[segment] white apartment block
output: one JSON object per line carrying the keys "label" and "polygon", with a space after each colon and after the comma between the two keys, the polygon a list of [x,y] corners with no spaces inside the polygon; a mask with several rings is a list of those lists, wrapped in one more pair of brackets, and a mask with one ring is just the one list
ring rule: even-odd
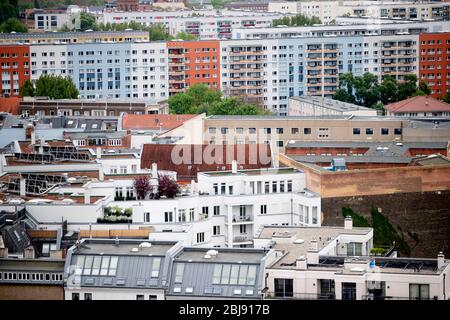
{"label": "white apartment block", "polygon": [[267,286],[266,299],[326,299],[349,300],[447,300],[450,293],[450,286],[446,280],[450,272],[450,264],[441,253],[437,255],[437,259],[399,258],[394,252],[386,257],[370,255],[370,251],[373,246],[373,230],[369,228],[356,228],[352,226],[351,219],[347,218],[344,227],[322,227],[316,230],[298,227],[278,227],[266,226],[254,242],[255,248],[270,248],[278,252],[277,258],[266,265],[267,279]]}
{"label": "white apartment block", "polygon": [[[152,226],[155,231],[150,234],[150,240],[169,240],[180,241],[187,246],[228,247],[245,247],[252,246],[254,237],[264,225],[292,225],[314,227],[321,227],[321,204],[319,195],[305,189],[305,174],[295,169],[287,168],[274,168],[255,170],[238,170],[235,166],[233,171],[198,173],[198,182],[184,187],[181,195],[171,199],[125,200],[137,197],[133,185],[133,174],[110,174],[105,174],[103,180],[87,182],[81,185],[78,179],[69,179],[70,185],[61,186],[50,191],[49,195],[67,194],[73,199],[81,197],[82,201],[69,202],[38,200],[23,204],[30,216],[42,228],[51,230],[59,227],[61,221],[67,220],[69,230],[85,230],[89,227],[93,230],[138,228]],[[97,223],[97,218],[102,217],[105,207],[132,208],[132,223]],[[156,186],[156,167],[149,176],[152,177],[152,185]],[[159,172],[167,174],[176,180],[175,172]]]}
{"label": "white apartment block", "polygon": [[58,13],[49,13],[43,12],[45,13],[35,13],[35,24],[34,29],[41,31],[56,31],[62,29],[66,23],[70,20],[71,14],[66,12]]}
{"label": "white apartment block", "polygon": [[270,27],[273,20],[281,18],[285,14],[263,12],[251,13],[243,11],[232,11],[222,10],[219,15],[213,10],[205,11],[180,11],[162,12],[158,11],[138,12],[104,12],[100,20],[102,23],[127,23],[133,21],[149,26],[156,23],[161,23],[167,27],[171,35],[175,36],[178,32],[185,32],[199,37],[199,39],[227,39],[231,38],[232,31],[236,28],[261,27]]}
{"label": "white apartment block", "polygon": [[31,63],[32,69],[31,80],[35,82],[42,74],[51,74],[71,77],[80,92],[80,98],[92,99],[133,98],[141,98],[159,101],[167,99],[168,95],[168,64],[166,44],[163,42],[107,43],[31,45]]}

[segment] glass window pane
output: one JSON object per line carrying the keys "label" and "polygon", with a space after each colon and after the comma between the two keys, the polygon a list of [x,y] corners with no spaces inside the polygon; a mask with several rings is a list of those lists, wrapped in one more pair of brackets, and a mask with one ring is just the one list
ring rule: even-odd
{"label": "glass window pane", "polygon": [[109,271],[109,275],[115,276],[116,274],[118,261],[118,257],[111,257]]}
{"label": "glass window pane", "polygon": [[106,275],[108,274],[108,270],[110,259],[110,257],[108,256],[104,256],[102,260],[101,266],[100,275]]}
{"label": "glass window pane", "polygon": [[240,266],[239,279],[238,284],[246,285],[246,281],[248,270],[248,265],[242,265]]}
{"label": "glass window pane", "polygon": [[102,257],[100,256],[95,256],[94,258],[92,270],[92,275],[99,275],[100,268],[101,262]]}
{"label": "glass window pane", "polygon": [[229,280],[230,274],[231,265],[227,264],[225,265],[223,265],[222,275],[221,280],[221,284],[229,284]]}
{"label": "glass window pane", "polygon": [[85,256],[81,255],[76,257],[78,258],[77,259],[75,269],[75,274],[77,275],[81,275],[84,266]]}
{"label": "glass window pane", "polygon": [[221,275],[222,269],[222,265],[220,264],[215,264],[214,268],[213,279],[213,284],[220,284]]}
{"label": "glass window pane", "polygon": [[239,275],[239,265],[232,265],[230,279],[230,284],[233,284],[231,285],[237,284]]}
{"label": "glass window pane", "polygon": [[153,261],[152,268],[152,272],[151,277],[157,277],[159,276],[159,272],[160,268],[161,258],[154,258]]}
{"label": "glass window pane", "polygon": [[183,278],[184,268],[184,263],[177,263],[175,279],[175,283],[181,283]]}
{"label": "glass window pane", "polygon": [[247,280],[246,284],[249,285],[254,285],[256,281],[256,266],[249,266],[248,274],[247,276]]}
{"label": "glass window pane", "polygon": [[93,260],[93,256],[86,256],[85,261],[84,269],[83,271],[83,275],[90,275],[91,273],[92,264]]}
{"label": "glass window pane", "polygon": [[420,286],[420,298],[423,299],[429,299],[429,285],[423,284],[421,285]]}

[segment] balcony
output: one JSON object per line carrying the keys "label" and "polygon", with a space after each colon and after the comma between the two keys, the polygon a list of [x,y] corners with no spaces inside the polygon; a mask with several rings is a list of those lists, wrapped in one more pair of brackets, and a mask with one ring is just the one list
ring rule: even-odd
{"label": "balcony", "polygon": [[242,223],[251,223],[253,222],[253,218],[249,215],[245,215],[247,216],[234,216],[233,219],[233,223],[239,224]]}
{"label": "balcony", "polygon": [[252,243],[252,240],[250,236],[246,234],[242,234],[238,236],[234,236],[233,239],[234,244]]}

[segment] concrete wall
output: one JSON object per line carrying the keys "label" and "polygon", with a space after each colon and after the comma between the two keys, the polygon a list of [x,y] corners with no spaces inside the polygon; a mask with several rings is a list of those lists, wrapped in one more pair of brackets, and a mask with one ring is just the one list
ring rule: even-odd
{"label": "concrete wall", "polygon": [[[323,225],[342,225],[344,219],[342,215],[342,207],[349,207],[359,214],[370,220],[370,214],[371,206],[381,211],[381,213],[388,218],[392,226],[396,229],[400,226],[406,241],[411,249],[411,256],[416,257],[424,257],[435,258],[438,252],[442,250],[447,257],[450,256],[450,191],[437,191],[433,192],[403,193],[359,196],[333,197],[322,198]],[[417,244],[407,233],[417,233],[419,241]]]}

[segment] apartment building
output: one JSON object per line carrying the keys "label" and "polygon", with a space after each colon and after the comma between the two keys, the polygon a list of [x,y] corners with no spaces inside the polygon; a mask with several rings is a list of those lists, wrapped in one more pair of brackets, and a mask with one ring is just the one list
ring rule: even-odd
{"label": "apartment building", "polygon": [[0,48],[0,72],[1,76],[0,91],[2,96],[19,96],[19,90],[22,84],[28,79],[30,79],[30,50],[29,46],[23,45],[2,45]]}
{"label": "apartment building", "polygon": [[183,91],[190,86],[197,83],[202,83],[206,85],[211,89],[220,89],[220,46],[219,41],[172,41],[167,42],[169,75],[169,96]]}
{"label": "apartment building", "polygon": [[449,31],[448,23],[445,21],[418,21],[406,20],[384,19],[361,18],[353,17],[337,17],[336,24],[330,25],[298,26],[278,26],[275,28],[268,27],[250,28],[237,28],[232,31],[232,39],[252,39],[283,38],[316,37],[334,36],[338,37],[345,36],[359,36],[382,35],[411,34],[429,33],[434,32]]}
{"label": "apartment building", "polygon": [[[79,243],[70,248],[66,261],[66,266],[64,275],[65,283],[65,300],[162,300],[195,299],[261,299],[264,286],[264,270],[267,260],[274,252],[257,249],[240,249],[218,248],[213,250],[185,247],[181,243],[174,241],[114,240],[84,239]],[[132,270],[143,270],[137,274]]]}
{"label": "apartment building", "polygon": [[221,55],[222,89],[225,95],[239,96],[250,101],[258,103],[265,108],[283,116],[287,115],[288,97],[300,95],[331,97],[337,89],[339,73],[350,72],[359,76],[363,73],[362,48],[362,38],[305,38],[291,39],[247,40],[244,47],[242,40],[231,40],[221,42]]}
{"label": "apartment building", "polygon": [[56,31],[62,29],[66,23],[70,20],[71,14],[65,10],[59,10],[56,9],[52,10],[42,10],[42,12],[34,12],[35,22],[34,29],[42,31]]}
{"label": "apartment building", "polygon": [[157,102],[167,99],[168,95],[168,65],[166,44],[162,42],[151,42],[142,43],[136,42],[134,43],[101,43],[37,45],[31,46],[31,60],[32,70],[31,79],[35,82],[42,74],[51,74],[71,77],[80,92],[80,99],[140,98],[153,100]]}
{"label": "apartment building", "polygon": [[132,21],[138,22],[148,26],[157,23],[161,23],[167,27],[171,35],[175,36],[180,32],[185,32],[196,36],[200,39],[208,40],[219,39],[230,39],[233,28],[262,27],[270,27],[273,20],[281,18],[285,14],[261,12],[252,12],[251,14],[247,11],[222,10],[219,15],[215,10],[198,10],[194,11],[182,10],[177,11],[150,11],[128,12],[104,12],[100,20],[104,23],[126,23]]}
{"label": "apartment building", "polygon": [[438,98],[445,96],[448,91],[450,91],[450,32],[438,32],[436,33],[420,34],[419,37],[418,53],[419,65],[419,81],[423,81],[427,83],[431,90],[431,97]]}
{"label": "apartment building", "polygon": [[145,41],[149,41],[149,36],[148,32],[142,31],[88,31],[83,32],[41,32],[19,33],[0,33],[0,44],[15,44],[19,43],[28,44],[47,44],[70,43],[115,42],[126,42]]}
{"label": "apartment building", "polygon": [[370,255],[373,234],[371,229],[353,227],[350,219],[345,221],[345,227],[323,227],[313,233],[311,229],[296,227],[276,227],[268,226],[263,229],[258,239],[255,239],[255,247],[262,248],[271,248],[277,252],[284,252],[279,257],[266,266],[268,288],[265,299],[302,299],[307,300],[318,299],[357,300],[446,300],[450,292],[450,285],[444,280],[450,272],[450,264],[440,252],[435,259],[385,257]]}

